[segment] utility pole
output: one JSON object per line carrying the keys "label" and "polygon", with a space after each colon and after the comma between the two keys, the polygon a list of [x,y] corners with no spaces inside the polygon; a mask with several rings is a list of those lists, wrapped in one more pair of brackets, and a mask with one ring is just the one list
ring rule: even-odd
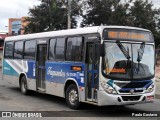
{"label": "utility pole", "polygon": [[68,29],[71,29],[71,0],[68,0]]}

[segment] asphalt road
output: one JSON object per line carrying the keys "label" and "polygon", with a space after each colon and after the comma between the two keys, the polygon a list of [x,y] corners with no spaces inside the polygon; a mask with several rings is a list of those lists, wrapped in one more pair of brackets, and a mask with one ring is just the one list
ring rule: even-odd
{"label": "asphalt road", "polygon": [[[121,120],[128,119],[129,116],[131,120],[132,119],[139,119],[138,117],[131,117],[131,113],[136,112],[134,113],[139,113],[147,111],[147,113],[156,113],[153,111],[160,111],[160,99],[156,99],[154,103],[141,104],[133,105],[129,105],[124,107],[122,106],[110,106],[100,107],[92,105],[86,104],[82,104],[82,106],[80,110],[76,111],[69,108],[67,106],[65,102],[65,99],[51,95],[42,94],[34,92],[32,92],[28,95],[26,96],[21,94],[20,89],[17,87],[4,81],[5,80],[1,80],[1,75],[0,78],[0,111],[55,111],[53,112],[42,112],[50,116],[54,114],[54,116],[57,116],[56,119],[68,119],[72,120],[77,119],[81,119],[84,117],[88,120],[93,119],[91,120],[98,119],[106,119],[107,116],[107,120],[109,119],[116,120],[116,119]],[[160,120],[160,118],[154,117],[152,117],[152,119],[159,120]],[[140,117],[140,119],[144,119],[145,118]],[[146,118],[149,120],[150,118]]]}

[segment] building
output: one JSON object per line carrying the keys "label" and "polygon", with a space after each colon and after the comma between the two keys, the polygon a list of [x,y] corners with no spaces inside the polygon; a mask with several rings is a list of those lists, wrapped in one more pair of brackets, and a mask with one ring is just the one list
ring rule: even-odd
{"label": "building", "polygon": [[0,50],[4,49],[3,48],[4,40],[7,36],[7,33],[3,32],[0,32]]}
{"label": "building", "polygon": [[8,34],[5,32],[0,32],[0,61],[3,53],[4,38],[5,39],[6,38]]}
{"label": "building", "polygon": [[4,32],[0,32],[0,61],[2,57],[3,49],[4,41],[7,36],[13,36],[17,35],[24,34],[24,28],[27,24],[27,22],[24,22],[24,21],[26,17],[21,17],[23,18],[9,18],[8,31],[8,33]]}
{"label": "building", "polygon": [[8,33],[9,36],[13,36],[17,35],[24,34],[24,27],[27,26],[27,22],[24,22],[24,21],[26,17],[21,17],[23,18],[9,18],[9,22],[8,29],[9,30]]}

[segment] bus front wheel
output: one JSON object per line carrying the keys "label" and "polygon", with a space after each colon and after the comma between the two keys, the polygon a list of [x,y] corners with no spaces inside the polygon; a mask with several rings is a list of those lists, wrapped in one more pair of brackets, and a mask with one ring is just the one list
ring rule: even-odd
{"label": "bus front wheel", "polygon": [[20,86],[22,94],[26,95],[27,93],[28,95],[27,82],[26,77],[24,76],[22,76],[20,84]]}
{"label": "bus front wheel", "polygon": [[66,101],[68,106],[72,109],[78,109],[79,105],[79,98],[77,86],[74,84],[72,84],[67,88],[66,93]]}

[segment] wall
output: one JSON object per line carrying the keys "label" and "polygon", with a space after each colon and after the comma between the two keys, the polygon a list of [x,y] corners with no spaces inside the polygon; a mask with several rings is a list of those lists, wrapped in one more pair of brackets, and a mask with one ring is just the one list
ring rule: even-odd
{"label": "wall", "polygon": [[160,79],[160,49],[157,49],[156,52],[156,77]]}
{"label": "wall", "polygon": [[29,23],[24,21],[26,17],[21,17],[23,18],[9,18],[9,27],[8,25],[9,32],[8,32],[10,37],[11,36],[13,35],[12,33],[13,30],[15,33],[14,35],[19,35],[18,34],[18,30],[19,32],[19,34],[24,34],[24,27],[28,25],[28,24]]}

